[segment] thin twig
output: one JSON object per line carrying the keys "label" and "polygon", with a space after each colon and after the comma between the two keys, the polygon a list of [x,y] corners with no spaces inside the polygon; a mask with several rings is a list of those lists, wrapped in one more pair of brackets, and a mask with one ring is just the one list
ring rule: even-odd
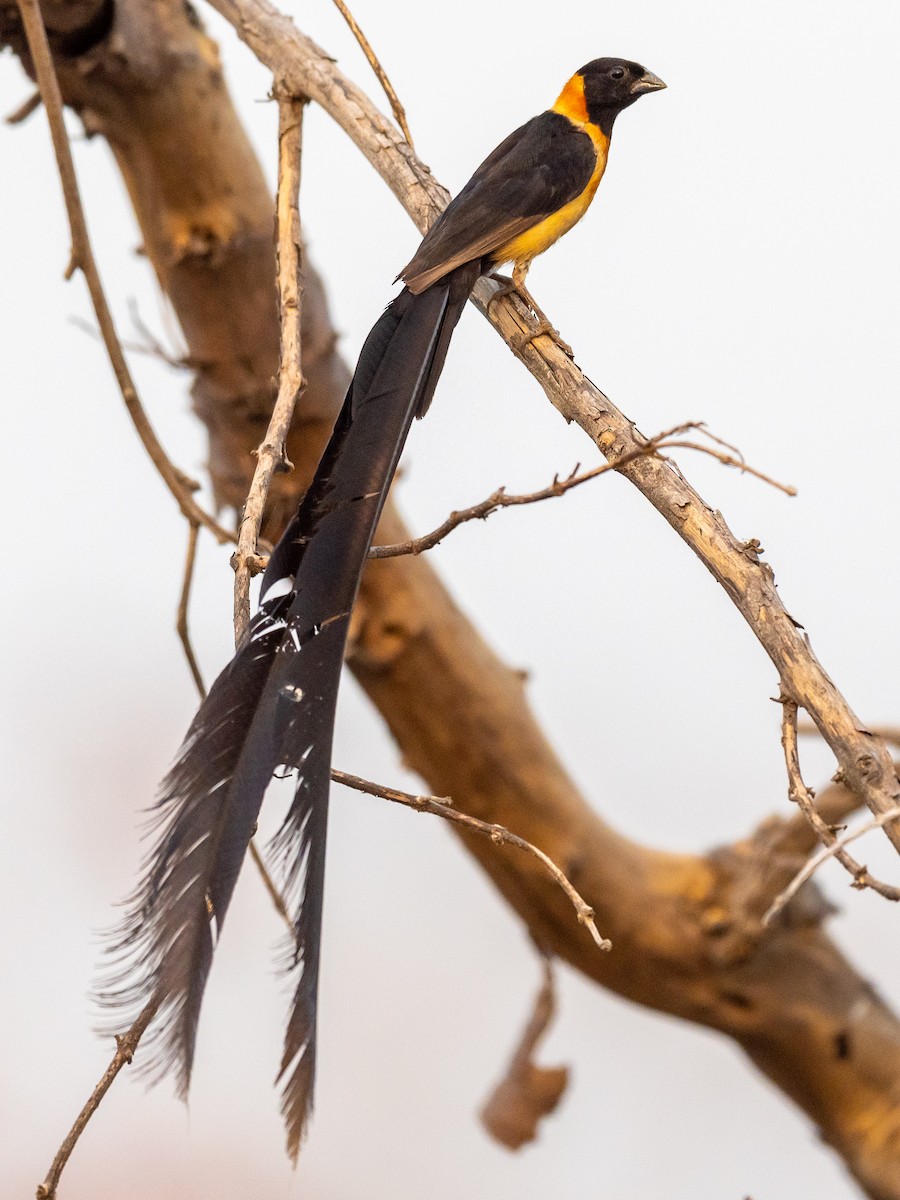
{"label": "thin twig", "polygon": [[141,1038],[156,1013],[159,1003],[155,995],[143,1009],[129,1030],[123,1035],[115,1037],[117,1048],[113,1058],[59,1149],[44,1181],[36,1190],[36,1200],[54,1200],[61,1174],[75,1146],[91,1117],[97,1109],[116,1077],[124,1066],[130,1063]]}
{"label": "thin twig", "polygon": [[[822,842],[853,878],[852,886],[858,889],[870,888],[887,899],[895,901],[900,900],[900,888],[885,883],[872,876],[866,867],[857,862],[840,844],[834,829],[823,820],[814,803],[814,795],[803,781],[799,763],[797,719],[798,704],[782,691],[778,701],[783,707],[782,730],[782,740],[789,783],[789,799],[796,803]],[[892,818],[888,815],[895,811],[895,806],[878,816],[878,823],[881,827]]]}
{"label": "thin twig", "polygon": [[[206,365],[201,359],[178,358],[168,353],[158,340],[140,321],[139,317],[135,318],[133,309],[132,315],[139,332],[143,334],[147,340],[143,342],[120,338],[120,344],[125,351],[154,358],[174,370],[197,370]],[[75,314],[68,317],[69,323],[96,340],[103,341],[100,331],[90,322]],[[132,302],[128,306],[132,310]]]}
{"label": "thin twig", "polygon": [[301,310],[302,286],[300,278],[300,223],[298,203],[302,146],[302,118],[306,100],[275,88],[279,106],[279,162],[276,204],[278,284],[281,327],[281,346],[278,393],[265,437],[256,452],[257,462],[240,523],[237,547],[231,561],[235,572],[234,595],[234,620],[235,642],[239,647],[247,635],[250,617],[249,580],[262,569],[258,552],[259,535],[270,485],[276,470],[291,470],[292,466],[286,456],[286,441],[297,400],[304,386],[301,365]]}
{"label": "thin twig", "polygon": [[262,855],[255,840],[251,840],[249,847],[251,857],[258,870],[268,894],[275,908],[286,924],[290,933],[294,935],[294,926],[284,898],[271,877]]}
{"label": "thin twig", "polygon": [[[792,497],[798,495],[795,487],[781,482],[746,463],[742,457],[730,455],[691,441],[675,440],[667,444],[666,449],[678,448],[698,451],[712,457],[723,465],[733,467],[739,470],[742,474],[746,473]],[[720,440],[703,428],[704,433],[716,441]]]}
{"label": "thin twig", "polygon": [[331,769],[332,780],[359,791],[442,817],[467,829],[487,836],[496,844],[506,844],[522,849],[539,860],[566,894],[575,909],[578,921],[587,927],[599,948],[610,951],[612,943],[600,935],[594,922],[594,910],[584,900],[561,870],[544,852],[500,825],[482,821],[452,808],[452,799],[425,795],[415,795],[386,787],[339,770]]}
{"label": "thin twig", "polygon": [[195,564],[199,525],[195,522],[189,520],[189,535],[183,577],[182,589],[177,610],[176,629],[193,679],[201,700],[206,698],[206,689],[194,651],[190,636],[188,619],[190,594]]}
{"label": "thin twig", "polygon": [[377,57],[371,45],[343,0],[332,0],[356,38],[364,54],[380,83],[390,104],[394,116],[410,148],[414,150],[413,140],[408,125],[405,110],[383,67]]}
{"label": "thin twig", "polygon": [[[890,820],[900,819],[900,805],[867,821],[841,836],[810,859],[794,877],[786,888],[778,895],[762,918],[763,925],[767,925],[785,906],[801,888],[826,861],[835,856],[849,844],[875,829],[880,828]],[[886,898],[900,900],[900,889],[895,889],[897,894]]]}
{"label": "thin twig", "polygon": [[127,409],[143,445],[186,518],[209,529],[221,543],[235,540],[235,535],[222,526],[196,503],[192,494],[200,486],[172,464],[159,442],[141,403],[121,346],[103,288],[91,246],[63,115],[63,104],[38,0],[17,0],[41,96],[46,110],[71,232],[71,257],[65,276],[69,279],[76,269],[81,269],[85,279],[106,350]]}
{"label": "thin twig", "polygon": [[42,99],[40,91],[36,91],[14,110],[8,114],[4,122],[12,127],[25,121],[34,112],[42,105]]}
{"label": "thin twig", "polygon": [[702,422],[689,422],[659,433],[644,445],[615,459],[578,475],[578,466],[564,479],[555,476],[551,485],[535,492],[515,495],[507,494],[503,487],[498,488],[485,500],[468,508],[452,512],[444,522],[429,534],[392,545],[373,546],[368,557],[378,559],[406,555],[418,555],[437,545],[453,530],[464,523],[477,519],[485,520],[493,513],[503,508],[530,504],[561,496],[570,490],[588,481],[621,468],[637,459],[677,448],[693,449],[711,456],[725,465],[734,466],[793,496],[797,494],[795,488],[783,484],[747,465],[740,453],[732,447],[737,458],[697,443],[678,439],[678,435],[695,429],[722,445],[728,445],[707,430]]}

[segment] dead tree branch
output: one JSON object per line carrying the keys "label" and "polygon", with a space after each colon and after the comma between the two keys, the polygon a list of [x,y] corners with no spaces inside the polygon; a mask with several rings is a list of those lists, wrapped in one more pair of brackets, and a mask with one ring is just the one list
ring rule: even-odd
{"label": "dead tree branch", "polygon": [[193,680],[201,700],[206,697],[206,689],[194,650],[189,630],[189,617],[190,595],[194,573],[199,527],[195,522],[189,521],[188,543],[183,573],[182,586],[176,617],[176,629]]}
{"label": "dead tree branch", "polygon": [[583,899],[560,868],[539,848],[500,825],[483,821],[463,813],[452,807],[452,801],[448,798],[412,794],[383,786],[339,770],[332,770],[331,779],[350,788],[411,807],[421,812],[427,812],[459,825],[467,831],[486,836],[496,845],[507,845],[524,851],[538,860],[569,899],[576,913],[578,922],[587,928],[600,950],[611,951],[612,943],[598,932],[594,920],[594,910]]}
{"label": "dead tree branch", "polygon": [[[831,858],[836,856],[848,845],[875,829],[879,828],[888,820],[900,819],[900,806],[876,818],[872,818],[839,837],[809,860],[788,885],[776,898],[763,917],[763,923],[768,924],[789,902],[805,883],[809,881],[820,867]],[[889,896],[891,900],[899,897]]]}
{"label": "dead tree branch", "polygon": [[110,1063],[60,1147],[44,1181],[36,1190],[36,1200],[55,1200],[61,1175],[82,1133],[122,1068],[131,1062],[139,1042],[156,1013],[159,1004],[154,996],[147,1004],[126,1033],[115,1038],[117,1049]]}
{"label": "dead tree branch", "polygon": [[[782,740],[789,783],[789,798],[796,803],[820,840],[853,878],[853,886],[858,889],[871,888],[886,899],[893,901],[900,901],[900,888],[884,883],[871,875],[866,867],[858,863],[840,844],[833,827],[827,824],[817,810],[813,794],[803,781],[799,763],[797,723],[797,704],[783,693],[779,701],[783,707]],[[894,819],[898,805],[877,817],[876,827],[883,827],[886,822]]]}
{"label": "dead tree branch", "polygon": [[[785,607],[775,587],[773,569],[733,535],[721,514],[711,508],[680,474],[656,456],[640,456],[621,466],[620,473],[633,483],[682,538],[724,588],[777,669],[784,691],[808,712],[836,756],[847,783],[858,792],[876,816],[900,804],[900,789],[886,745],[867,731],[816,658],[806,635]],[[322,106],[359,148],[423,231],[447,203],[447,194],[367,97],[340,72],[333,61],[267,0],[209,0],[259,58],[278,77]],[[484,277],[474,291],[480,307],[542,387],[551,402],[566,419],[578,423],[612,464],[648,443],[635,426],[548,337],[529,344],[520,336],[537,328],[533,318],[513,296],[494,299],[500,285]],[[882,828],[900,853],[900,829],[889,823]]]}
{"label": "dead tree branch", "polygon": [[526,505],[562,496],[574,488],[612,471],[616,471],[638,458],[680,448],[690,449],[707,454],[727,466],[733,466],[793,496],[796,491],[747,465],[742,457],[734,457],[698,443],[679,439],[679,434],[695,429],[706,431],[702,423],[690,422],[662,432],[649,440],[646,445],[634,450],[614,463],[608,462],[581,474],[578,465],[564,480],[555,475],[553,482],[546,488],[527,494],[508,494],[502,486],[494,491],[487,499],[465,509],[452,512],[433,532],[396,545],[375,545],[370,549],[369,557],[375,559],[420,554],[438,545],[449,533],[466,522],[477,519],[484,520],[502,508]]}
{"label": "dead tree branch", "polygon": [[409,129],[405,110],[383,67],[368,40],[359,26],[344,0],[332,0],[353,33],[365,56],[379,81],[391,107],[394,117],[410,147],[414,148],[412,137]]}
{"label": "dead tree branch", "polygon": [[271,480],[277,470],[289,471],[293,468],[286,454],[287,437],[297,401],[303,390],[301,359],[302,300],[299,192],[302,148],[302,118],[306,101],[276,86],[279,109],[279,160],[276,202],[276,250],[281,342],[278,392],[265,438],[256,451],[257,463],[240,522],[237,548],[231,560],[235,572],[234,595],[234,628],[236,645],[240,646],[246,638],[250,620],[250,579],[261,570],[258,541]]}
{"label": "dead tree branch", "polygon": [[538,1123],[556,1109],[568,1083],[569,1070],[565,1066],[549,1068],[535,1064],[534,1054],[553,1020],[556,1007],[553,967],[549,959],[544,957],[542,985],[536,998],[531,1016],[505,1073],[482,1108],[480,1116],[484,1127],[498,1142],[514,1150],[536,1139]]}
{"label": "dead tree branch", "polygon": [[[530,711],[521,676],[497,658],[442,585],[424,556],[369,563],[354,621],[350,666],[396,738],[406,762],[425,779],[431,793],[465,796],[470,815],[515,829],[562,864],[617,947],[603,956],[572,919],[570,903],[533,858],[463,831],[463,842],[538,943],[600,984],[634,1001],[723,1032],[804,1112],[872,1198],[900,1200],[900,1120],[895,1089],[900,1070],[900,1022],[824,932],[821,915],[781,921],[728,947],[728,930],[739,932],[746,915],[738,897],[760,872],[760,855],[737,842],[733,855],[674,854],[648,849],[624,837],[598,817],[602,779],[591,802],[579,792]],[[217,502],[239,508],[246,498],[254,450],[269,419],[278,353],[270,193],[227,94],[216,50],[179,0],[118,0],[115,55],[100,46],[87,61],[57,63],[66,99],[111,145],[128,184],[149,259],[181,322],[191,362],[197,364],[193,403],[210,434],[210,472]],[[287,446],[298,471],[274,478],[263,533],[277,537],[312,472],[348,384],[348,371],[338,355],[321,280],[306,266],[302,358],[307,385]],[[709,533],[712,564],[750,604],[769,602],[754,543],[739,544],[664,462],[641,458],[624,468],[676,527],[683,522],[694,541]],[[579,374],[542,342],[547,354],[524,353],[572,417],[591,424],[614,456],[638,447],[639,435]],[[424,221],[443,195],[386,123],[379,153],[398,170],[396,188]],[[409,535],[389,502],[378,537],[384,543],[402,543]],[[357,90],[327,70],[322,83],[356,105]],[[809,851],[813,837],[798,814],[786,822]],[[351,136],[368,141],[373,129],[363,106]],[[528,320],[496,304],[493,315],[518,329]],[[838,789],[834,809],[846,812],[852,793]],[[273,35],[264,18],[257,26],[261,44]]]}

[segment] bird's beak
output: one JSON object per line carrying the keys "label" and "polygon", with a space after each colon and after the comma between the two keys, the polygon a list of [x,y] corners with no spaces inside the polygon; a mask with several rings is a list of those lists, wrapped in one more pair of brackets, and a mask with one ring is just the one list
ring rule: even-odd
{"label": "bird's beak", "polygon": [[630,90],[631,94],[636,96],[660,90],[665,89],[666,85],[659,77],[646,70],[643,75],[635,81]]}

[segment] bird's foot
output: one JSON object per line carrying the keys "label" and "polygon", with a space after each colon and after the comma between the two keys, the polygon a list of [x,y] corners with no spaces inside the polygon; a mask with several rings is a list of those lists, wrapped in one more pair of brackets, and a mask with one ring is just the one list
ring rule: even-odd
{"label": "bird's foot", "polygon": [[512,343],[514,351],[521,353],[525,347],[531,344],[539,337],[546,336],[556,343],[566,356],[574,360],[574,352],[572,348],[562,337],[545,316],[541,315],[537,326],[532,330],[525,330]]}
{"label": "bird's foot", "polygon": [[492,272],[489,277],[500,285],[492,294],[487,302],[486,310],[489,314],[491,308],[496,302],[505,297],[512,294],[517,294],[521,296],[520,290],[511,278],[498,272]]}
{"label": "bird's foot", "polygon": [[509,295],[516,295],[539,323],[534,330],[524,330],[512,343],[513,349],[520,353],[528,345],[534,342],[538,337],[549,336],[567,356],[574,359],[574,353],[571,346],[565,341],[540,308],[524,284],[523,277],[517,279],[514,271],[512,278],[497,272],[492,272],[490,277],[500,284],[487,303],[487,312],[495,302]]}

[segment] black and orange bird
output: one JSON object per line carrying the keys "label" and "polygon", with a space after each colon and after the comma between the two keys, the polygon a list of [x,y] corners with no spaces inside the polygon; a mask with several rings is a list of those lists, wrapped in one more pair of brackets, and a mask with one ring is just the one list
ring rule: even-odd
{"label": "black and orange bird", "polygon": [[329,443],[299,509],[270,557],[247,638],[218,678],[197,713],[156,804],[156,840],[110,951],[116,964],[101,993],[119,1017],[154,998],[158,1004],[150,1050],[150,1074],[175,1070],[182,1095],[188,1088],[201,1002],[213,954],[268,784],[278,767],[296,773],[294,798],[272,848],[295,917],[290,964],[297,978],[280,1071],[289,1153],[295,1158],[311,1111],[315,1068],[317,994],[332,738],[340,674],[350,616],[376,525],[412,420],[428,409],[447,351],[450,337],[479,276],[506,262],[514,265],[510,284],[539,317],[539,332],[553,332],[524,286],[529,264],[583,217],[604,174],[614,121],[638,97],[665,87],[661,80],[633,61],[600,57],[573,75],[552,107],[517,129],[488,157],[432,226],[400,276],[406,285],[375,324],[366,341]]}

